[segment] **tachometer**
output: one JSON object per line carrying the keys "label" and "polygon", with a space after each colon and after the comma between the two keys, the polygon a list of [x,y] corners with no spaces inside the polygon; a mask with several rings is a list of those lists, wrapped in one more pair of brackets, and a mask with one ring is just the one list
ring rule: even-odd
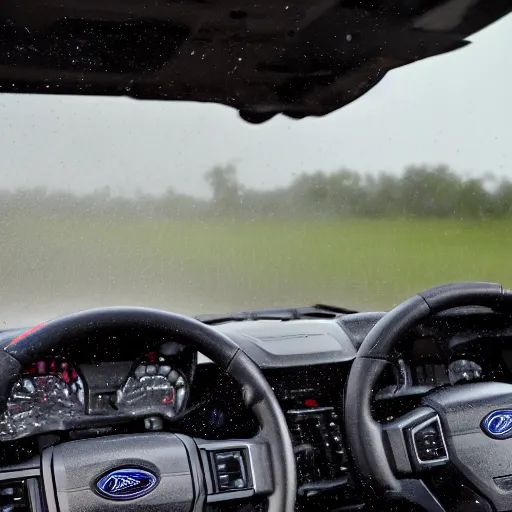
{"label": "tachometer", "polygon": [[10,395],[7,401],[5,412],[0,416],[0,436],[27,434],[52,421],[61,419],[67,416],[74,416],[84,413],[84,386],[82,380],[76,370],[71,364],[63,360],[51,359],[36,362],[25,371],[20,379],[13,384]]}
{"label": "tachometer", "polygon": [[470,360],[462,359],[453,361],[449,366],[448,369],[449,380],[452,385],[460,382],[476,380],[482,378],[482,367],[475,362]]}
{"label": "tachometer", "polygon": [[165,411],[168,415],[173,416],[181,412],[185,404],[188,392],[188,387],[185,375],[179,369],[173,366],[172,361],[155,353],[150,353],[137,365],[117,394],[117,407],[121,410],[127,410],[139,413],[156,409]]}

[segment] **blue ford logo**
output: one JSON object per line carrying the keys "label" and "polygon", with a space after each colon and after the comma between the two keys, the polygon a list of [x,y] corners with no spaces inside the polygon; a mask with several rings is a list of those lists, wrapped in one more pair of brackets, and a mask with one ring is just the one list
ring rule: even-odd
{"label": "blue ford logo", "polygon": [[108,499],[115,500],[130,500],[138,498],[147,494],[153,490],[158,485],[158,479],[156,475],[144,469],[138,468],[123,468],[110,471],[98,480],[95,485],[99,494]]}
{"label": "blue ford logo", "polygon": [[498,410],[492,412],[484,418],[481,425],[484,432],[491,437],[497,439],[504,439],[512,437],[512,410]]}

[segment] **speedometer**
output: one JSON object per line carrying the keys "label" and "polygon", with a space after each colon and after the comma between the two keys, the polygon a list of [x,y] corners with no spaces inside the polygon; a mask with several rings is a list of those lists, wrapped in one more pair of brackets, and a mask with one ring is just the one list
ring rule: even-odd
{"label": "speedometer", "polygon": [[67,361],[55,359],[38,361],[25,370],[21,378],[13,384],[10,395],[7,400],[6,409],[0,417],[0,436],[16,436],[22,434],[26,435],[42,426],[67,417],[82,414],[84,410],[84,385],[76,369]]}
{"label": "speedometer", "polygon": [[460,382],[477,380],[482,377],[482,367],[475,362],[470,360],[463,359],[459,359],[454,361],[449,365],[448,372],[450,382],[452,385]]}
{"label": "speedometer", "polygon": [[183,372],[174,367],[172,360],[154,353],[150,353],[135,367],[117,394],[117,405],[118,409],[136,413],[154,410],[160,410],[170,416],[174,416],[182,411],[185,405],[188,392],[187,380]]}

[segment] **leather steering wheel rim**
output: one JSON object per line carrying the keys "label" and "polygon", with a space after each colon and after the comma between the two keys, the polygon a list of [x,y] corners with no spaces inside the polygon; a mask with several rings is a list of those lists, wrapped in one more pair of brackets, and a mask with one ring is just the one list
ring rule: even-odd
{"label": "leather steering wheel rim", "polygon": [[[203,354],[231,375],[242,387],[245,405],[253,411],[270,445],[270,461],[273,467],[273,492],[268,498],[268,512],[293,512],[296,498],[296,475],[295,460],[292,443],[284,415],[271,387],[256,364],[228,337],[209,326],[191,318],[161,310],[145,308],[122,307],[93,309],[62,317],[40,325],[28,331],[15,339],[0,352],[0,396],[5,400],[11,384],[21,373],[23,366],[48,355],[73,341],[74,336],[85,332],[101,333],[102,329],[117,327],[130,329],[149,328],[154,329],[164,336],[192,347]],[[157,336],[154,343],[156,349],[162,338]]]}
{"label": "leather steering wheel rim", "polygon": [[413,297],[391,310],[378,321],[365,338],[350,371],[347,383],[345,407],[345,425],[349,450],[353,459],[355,468],[363,480],[378,494],[401,495],[402,483],[396,476],[390,465],[381,433],[380,425],[373,419],[371,412],[371,402],[378,380],[391,357],[393,347],[409,330],[431,314],[458,307],[473,306],[483,306],[499,311],[510,305],[512,294],[499,284],[474,282],[453,284],[430,289]]}

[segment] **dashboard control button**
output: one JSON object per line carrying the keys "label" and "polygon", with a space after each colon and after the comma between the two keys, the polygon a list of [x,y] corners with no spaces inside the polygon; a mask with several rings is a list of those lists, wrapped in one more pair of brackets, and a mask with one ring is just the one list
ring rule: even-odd
{"label": "dashboard control button", "polygon": [[244,489],[248,488],[249,483],[244,454],[244,450],[234,450],[226,452],[215,452],[213,455],[213,464],[218,486],[217,491],[221,492]]}
{"label": "dashboard control button", "polygon": [[433,417],[412,429],[412,440],[418,463],[422,465],[445,462],[448,458],[447,450],[440,421],[438,416]]}
{"label": "dashboard control button", "polygon": [[224,489],[228,489],[230,487],[229,476],[228,474],[219,474],[219,482],[220,488]]}

